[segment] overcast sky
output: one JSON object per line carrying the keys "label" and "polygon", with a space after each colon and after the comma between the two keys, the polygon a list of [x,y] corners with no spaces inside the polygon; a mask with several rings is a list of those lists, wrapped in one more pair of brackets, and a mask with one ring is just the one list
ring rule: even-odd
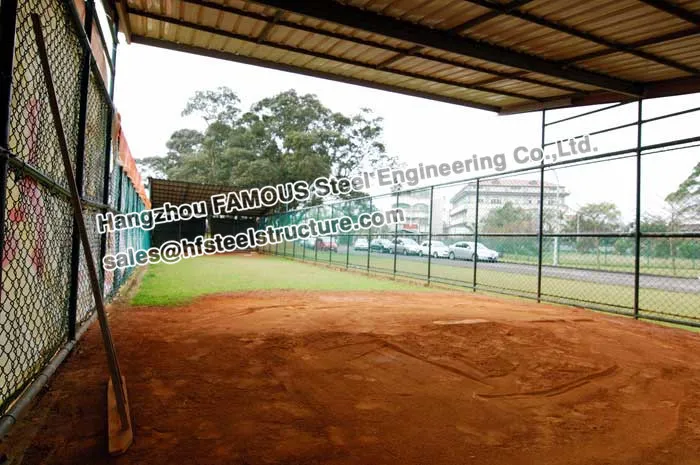
{"label": "overcast sky", "polygon": [[[185,104],[195,91],[228,86],[239,95],[244,110],[258,100],[289,89],[316,94],[322,102],[333,110],[352,115],[365,106],[384,119],[384,140],[388,152],[397,155],[407,166],[444,161],[462,160],[474,154],[483,156],[506,152],[509,170],[522,167],[512,162],[512,151],[517,146],[539,147],[541,112],[506,117],[474,109],[283,72],[133,44],[128,45],[122,41],[118,52],[115,101],[122,118],[122,125],[133,154],[137,158],[165,154],[165,143],[174,131],[181,128],[203,129],[203,122],[195,118],[180,117]],[[570,193],[566,204],[574,209],[590,202],[614,201],[620,208],[626,221],[632,221],[634,210],[635,163],[634,158],[573,168],[562,168],[547,176],[547,181],[563,185]],[[643,172],[644,181],[643,200],[644,211],[657,214],[662,212],[664,197],[689,175],[693,166],[700,161],[700,149],[696,147],[644,157]],[[561,139],[636,120],[636,103],[574,122],[547,127],[547,140]],[[643,145],[652,144],[671,139],[697,136],[700,125],[700,111],[667,122],[651,123],[645,127]],[[645,102],[644,119],[700,105],[700,94]],[[636,128],[630,128],[592,139],[601,153],[632,147],[636,142]],[[588,109],[548,111],[548,122]]]}

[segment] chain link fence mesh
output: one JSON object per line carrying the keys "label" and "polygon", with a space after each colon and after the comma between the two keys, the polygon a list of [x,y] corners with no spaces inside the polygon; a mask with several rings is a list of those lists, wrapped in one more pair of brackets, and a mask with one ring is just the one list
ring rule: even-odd
{"label": "chain link fence mesh", "polygon": [[[83,170],[84,212],[91,248],[97,262],[100,258],[102,237],[96,230],[95,215],[105,211],[122,212],[139,211],[145,208],[134,187],[117,164],[117,145],[109,142],[112,128],[111,104],[96,67],[92,64],[88,82],[82,83],[80,70],[88,46],[80,34],[84,34],[72,3],[58,0],[29,0],[19,2],[17,11],[8,144],[8,168],[5,191],[6,205],[3,214],[5,230],[2,246],[2,286],[0,297],[0,412],[5,412],[12,400],[31,382],[69,337],[69,327],[88,321],[95,310],[83,252],[79,253],[77,289],[76,322],[69,321],[73,222],[67,183],[30,18],[32,12],[40,15],[69,151],[75,168],[79,146],[81,92],[87,92]],[[108,253],[148,244],[147,232],[140,230],[129,234],[109,234],[105,239]],[[102,275],[105,296],[114,297],[130,273],[121,272]],[[106,167],[110,171],[108,199],[103,198]]]}
{"label": "chain link fence mesh", "polygon": [[[262,224],[283,225],[312,218],[351,216],[402,207],[406,217],[402,224],[369,229],[321,240],[308,239],[264,247],[266,253],[451,286],[524,297],[700,327],[700,192],[671,193],[700,163],[699,145],[663,137],[664,146],[640,150],[640,204],[639,253],[636,245],[637,165],[636,142],[637,130],[634,126],[607,137],[614,149],[629,149],[557,165],[548,164],[522,169],[515,173],[497,173],[479,178],[346,201],[336,201],[311,208],[272,215],[264,219]],[[612,117],[637,118],[636,103],[611,109]],[[681,109],[686,123],[691,113],[696,127],[700,127],[700,108]],[[601,194],[600,182],[606,178],[615,184],[613,196]],[[670,181],[659,175],[669,166],[675,166],[677,180]],[[597,114],[593,122],[592,130],[599,130],[610,121]],[[560,137],[582,133],[580,127],[554,131]],[[657,103],[653,101],[651,116],[658,118]],[[678,100],[667,105],[683,105]],[[687,129],[679,135],[688,136]]]}

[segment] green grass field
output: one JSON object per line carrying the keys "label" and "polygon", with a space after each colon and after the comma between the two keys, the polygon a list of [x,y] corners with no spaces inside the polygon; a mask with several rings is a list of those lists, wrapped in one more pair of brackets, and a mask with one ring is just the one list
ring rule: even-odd
{"label": "green grass field", "polygon": [[357,274],[340,272],[293,262],[282,258],[266,257],[250,257],[238,255],[214,255],[185,260],[172,265],[166,264],[151,265],[145,275],[137,293],[132,300],[133,305],[167,306],[186,303],[199,296],[218,293],[257,290],[280,289],[342,291],[363,290],[429,290],[425,287],[387,280],[375,279]]}
{"label": "green grass field", "polygon": [[[330,291],[383,291],[430,291],[435,289],[423,287],[420,275],[427,273],[427,262],[398,259],[397,271],[412,279],[416,279],[415,283],[378,278],[360,270],[367,264],[365,256],[350,255],[350,264],[355,264],[360,272],[344,272],[274,256],[215,255],[182,261],[174,265],[158,264],[149,267],[136,294],[131,301],[132,305],[155,306],[181,305],[201,296],[220,293],[280,289]],[[579,301],[584,307],[586,302],[602,305],[632,306],[633,288],[553,278],[543,278],[543,294]],[[641,307],[648,310],[641,315],[654,315],[673,316],[696,321],[700,318],[700,295],[642,289],[640,293]],[[536,288],[536,277],[481,269],[478,274],[479,289],[489,292],[488,285],[517,292],[532,294]],[[433,262],[431,269],[432,279],[443,284],[453,284],[449,288],[456,289],[454,280],[464,281],[459,286],[471,288],[471,268],[461,268]],[[370,264],[375,271],[393,272],[393,258],[372,253]],[[318,255],[318,262],[340,267],[345,267],[345,255]],[[310,263],[314,258],[313,254],[305,257]]]}
{"label": "green grass field", "polygon": [[[629,312],[633,306],[633,287],[548,277],[542,277],[542,293],[547,297],[566,300],[582,305],[591,304]],[[680,318],[691,318],[700,322],[700,295],[643,288],[640,291],[640,308],[651,314]],[[487,269],[477,267],[477,285],[485,290],[491,289],[535,295],[537,287],[537,279],[535,275],[518,274]],[[286,249],[287,257],[303,258],[308,262],[318,261],[344,267],[348,258],[350,266],[358,269],[367,268],[367,256],[363,254],[330,254],[326,251],[316,254],[310,249],[305,250],[300,247],[293,248],[290,243]],[[468,287],[472,285],[473,272],[471,267],[458,267],[447,264],[440,260],[434,260],[431,264],[431,280],[455,284]],[[426,260],[418,261],[397,256],[397,273],[420,280],[427,280],[428,265]],[[375,270],[393,274],[393,257],[372,252],[370,256],[370,267]],[[280,246],[278,250],[281,255],[284,251],[284,247]]]}

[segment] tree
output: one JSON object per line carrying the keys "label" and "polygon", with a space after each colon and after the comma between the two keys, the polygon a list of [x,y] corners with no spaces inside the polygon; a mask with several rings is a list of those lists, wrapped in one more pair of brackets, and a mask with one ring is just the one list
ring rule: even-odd
{"label": "tree", "polygon": [[[603,233],[609,233],[617,231],[623,226],[622,217],[620,210],[614,203],[608,202],[603,202],[599,203],[589,203],[580,208],[573,217],[569,219],[567,226],[567,230],[578,233],[593,233],[594,237],[577,237],[576,247],[578,251],[589,252],[595,248],[597,264],[600,265],[600,253],[601,237],[596,234]],[[605,241],[606,245],[612,245],[611,241]]]}
{"label": "tree", "polygon": [[[671,193],[665,198],[667,206],[668,218],[668,232],[680,232],[689,227],[692,227],[700,222],[700,162],[694,168],[688,178],[683,181],[674,192]],[[673,237],[669,235],[667,251],[671,258],[673,272],[676,273],[676,258],[678,254],[678,247],[677,240]],[[686,245],[685,250],[689,250]]]}
{"label": "tree", "polygon": [[676,190],[668,195],[665,199],[672,214],[671,223],[672,231],[676,232],[687,225],[700,222],[700,161],[694,168],[688,178],[682,182]]}
{"label": "tree", "polygon": [[532,229],[534,220],[533,215],[526,210],[513,204],[512,202],[506,202],[501,208],[490,210],[484,221],[484,226],[485,232],[504,233],[519,233],[528,232]]}
{"label": "tree", "polygon": [[[207,128],[202,132],[190,129],[182,129],[174,132],[167,144],[168,151],[166,157],[151,157],[140,161],[144,166],[161,174],[169,179],[227,185],[240,188],[259,187],[302,180],[310,182],[322,176],[348,177],[363,170],[384,166],[395,167],[397,160],[387,154],[381,140],[383,130],[381,118],[374,117],[369,109],[364,109],[356,115],[345,115],[325,107],[314,94],[300,95],[290,90],[257,102],[246,112],[241,111],[239,98],[232,90],[222,87],[212,91],[199,91],[187,103],[182,115],[200,115],[204,120]],[[363,194],[353,193],[344,197],[353,198]],[[308,204],[319,203],[313,199]]]}

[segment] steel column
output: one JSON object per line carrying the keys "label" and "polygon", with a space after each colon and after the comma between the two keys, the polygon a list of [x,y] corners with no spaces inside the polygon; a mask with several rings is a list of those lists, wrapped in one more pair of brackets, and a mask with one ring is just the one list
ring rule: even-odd
{"label": "steel column", "polygon": [[[368,241],[367,260],[367,272],[369,272],[370,268],[370,264],[371,244],[371,240],[372,234],[371,227],[368,231],[368,238],[367,243]],[[372,212],[372,198],[370,198],[369,201],[369,209],[370,215]]]}
{"label": "steel column", "polygon": [[[394,240],[393,255],[393,274],[395,277],[397,270],[397,250],[398,228],[398,223],[396,223],[395,226]],[[398,191],[396,194],[396,209],[400,208],[399,207],[399,197],[400,195]]]}
{"label": "steel column", "polygon": [[[88,96],[90,80],[91,48],[84,49],[80,74],[80,90],[78,116],[78,130],[75,163],[75,180],[81,203],[83,196],[85,153],[85,146]],[[68,336],[71,340],[75,339],[77,322],[77,303],[79,283],[80,245],[80,234],[77,219],[74,217],[72,231],[70,291],[68,305]],[[94,4],[93,0],[86,0],[85,5],[85,18],[84,29],[90,44],[92,32]]]}
{"label": "steel column", "polygon": [[430,201],[429,224],[428,247],[428,258],[427,281],[429,285],[430,283],[431,273],[432,237],[433,208],[434,192],[434,187],[431,186],[430,191]]}
{"label": "steel column", "polygon": [[3,285],[2,262],[3,258],[5,231],[6,196],[8,170],[9,144],[11,109],[16,25],[17,11],[17,0],[1,0],[0,5],[0,291]]}
{"label": "steel column", "polygon": [[[541,301],[542,270],[543,254],[543,233],[544,197],[544,157],[540,167],[540,182],[539,205],[538,245],[537,279],[537,302]],[[545,121],[545,110],[542,110],[541,142],[541,147],[544,151],[545,141],[545,132],[546,128]]]}
{"label": "steel column", "polygon": [[477,252],[478,236],[479,214],[480,179],[478,177],[476,180],[475,211],[474,234],[474,250],[472,258],[473,264],[473,283],[472,288],[474,292],[476,292],[477,282],[477,267],[478,259]]}
{"label": "steel column", "polygon": [[641,158],[642,136],[642,100],[639,98],[637,112],[637,139],[636,162],[636,200],[635,223],[635,234],[634,232],[635,244],[634,299],[633,306],[634,318],[639,319],[639,294],[640,272],[641,220],[641,171],[642,167]]}

